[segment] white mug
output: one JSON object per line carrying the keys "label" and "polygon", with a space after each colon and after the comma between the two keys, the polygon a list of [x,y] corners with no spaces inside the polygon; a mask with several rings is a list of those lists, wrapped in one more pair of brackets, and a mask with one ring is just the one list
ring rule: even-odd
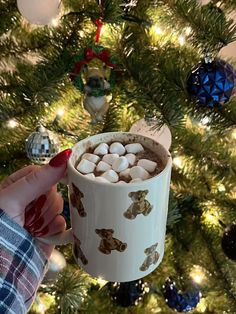
{"label": "white mug", "polygon": [[[70,209],[72,229],[54,237],[44,238],[44,242],[57,244],[62,243],[73,242],[73,253],[77,262],[86,272],[95,277],[99,277],[105,280],[113,282],[124,282],[136,280],[145,276],[152,272],[161,262],[164,254],[164,250],[170,183],[172,160],[168,150],[152,139],[139,134],[134,134],[126,132],[112,132],[92,136],[80,141],[73,147],[71,156],[68,162],[68,174]],[[108,143],[117,141],[124,144],[134,142],[139,143],[156,154],[164,164],[164,168],[161,173],[144,181],[125,184],[107,183],[95,181],[84,176],[75,169],[75,165],[80,157],[90,149],[103,142]]]}

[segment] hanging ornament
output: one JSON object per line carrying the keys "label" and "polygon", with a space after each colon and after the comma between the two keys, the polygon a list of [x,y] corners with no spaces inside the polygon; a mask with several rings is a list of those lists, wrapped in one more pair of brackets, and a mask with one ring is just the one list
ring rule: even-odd
{"label": "hanging ornament", "polygon": [[49,259],[48,264],[48,269],[45,275],[43,282],[44,284],[47,283],[53,283],[55,280],[59,272],[63,270],[66,266],[66,261],[64,257],[58,250],[54,249]]}
{"label": "hanging ornament", "polygon": [[110,295],[113,301],[120,306],[125,307],[133,306],[138,304],[143,298],[144,294],[148,292],[149,290],[147,283],[144,283],[142,279],[138,280],[137,280],[129,282],[121,282],[123,283],[115,282],[110,282],[107,284],[110,292]]}
{"label": "hanging ornament", "polygon": [[17,0],[17,5],[19,10],[23,17],[25,17],[30,23],[34,24],[43,25],[47,25],[51,23],[59,15],[60,9],[61,0]]}
{"label": "hanging ornament", "polygon": [[200,301],[201,295],[200,291],[195,287],[194,288],[191,292],[183,293],[180,292],[176,287],[176,283],[170,279],[168,279],[163,287],[163,294],[165,298],[167,304],[170,308],[179,312],[188,312],[194,309]]}
{"label": "hanging ornament", "polygon": [[27,155],[30,160],[36,163],[43,164],[48,163],[50,159],[58,153],[60,148],[60,143],[58,138],[56,134],[48,130],[40,124],[36,129],[36,131],[30,134],[28,138],[26,140],[25,146]]}
{"label": "hanging ornament", "polygon": [[[101,46],[97,45],[95,46],[86,48],[79,54],[75,56],[74,61],[74,65],[70,78],[74,84],[74,86],[82,92],[83,92],[85,96],[84,101],[84,107],[90,114],[92,119],[91,123],[94,124],[103,120],[103,117],[106,113],[109,107],[109,104],[107,96],[115,86],[117,73],[121,72],[117,67],[115,59],[111,55],[109,50]],[[101,65],[98,67],[89,67],[88,63],[95,59],[99,59]],[[106,73],[107,68],[109,68],[110,74],[108,80]],[[82,78],[82,74],[84,75],[84,79]]]}
{"label": "hanging ornament", "polygon": [[142,119],[133,124],[130,130],[130,132],[137,134],[140,134],[144,136],[152,138],[154,140],[162,145],[168,150],[169,150],[172,140],[172,136],[170,131],[167,125],[164,125],[159,129],[156,128],[157,123],[157,119],[153,117],[145,117],[145,119]]}
{"label": "hanging ornament", "polygon": [[221,243],[223,251],[228,258],[232,260],[236,260],[236,224],[233,224],[232,226],[226,229],[223,235]]}
{"label": "hanging ornament", "polygon": [[70,215],[69,202],[65,200],[64,199],[63,210],[62,214],[66,221],[67,227],[70,228],[71,226],[70,219]]}
{"label": "hanging ornament", "polygon": [[235,93],[236,79],[236,73],[233,67],[228,63],[223,60],[219,59],[212,60],[209,58],[205,58],[205,60],[196,66],[191,72],[187,80],[187,90],[189,94],[198,104],[210,107],[214,107],[216,105],[222,105],[229,101],[231,96]]}

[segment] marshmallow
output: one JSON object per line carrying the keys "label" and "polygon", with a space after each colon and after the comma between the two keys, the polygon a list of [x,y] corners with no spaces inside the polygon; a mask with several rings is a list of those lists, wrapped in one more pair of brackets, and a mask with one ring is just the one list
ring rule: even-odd
{"label": "marshmallow", "polygon": [[117,154],[107,154],[103,156],[102,161],[103,161],[109,164],[110,165],[112,165],[115,159],[119,158],[119,155]]}
{"label": "marshmallow", "polygon": [[136,179],[138,178],[144,180],[148,179],[150,176],[148,172],[143,168],[139,166],[135,166],[130,169],[130,175],[132,179]]}
{"label": "marshmallow", "polygon": [[102,174],[102,177],[109,181],[109,182],[114,183],[118,182],[119,178],[118,174],[113,170],[111,169],[112,170],[107,170],[106,172]]}
{"label": "marshmallow", "polygon": [[109,148],[108,144],[104,143],[99,144],[96,148],[95,147],[94,154],[100,155],[104,155],[108,153],[108,148]]}
{"label": "marshmallow", "polygon": [[82,155],[82,159],[86,159],[94,163],[97,163],[100,159],[100,157],[96,155],[90,153],[86,153]]}
{"label": "marshmallow", "polygon": [[127,169],[119,173],[120,177],[122,177],[128,179],[130,178],[130,168],[127,168]]}
{"label": "marshmallow", "polygon": [[131,167],[132,166],[134,165],[136,160],[136,156],[134,154],[130,153],[128,154],[125,155],[125,156],[127,159]]}
{"label": "marshmallow", "polygon": [[110,183],[106,178],[99,176],[94,179],[99,182]]}
{"label": "marshmallow", "polygon": [[123,157],[120,157],[114,160],[114,162],[112,164],[112,169],[117,172],[119,172],[123,171],[127,169],[129,165],[129,163],[127,159],[128,158],[121,156]]}
{"label": "marshmallow", "polygon": [[111,165],[110,165],[107,163],[103,161],[100,161],[97,166],[96,169],[96,171],[100,172],[104,172],[111,169]]}
{"label": "marshmallow", "polygon": [[127,152],[128,153],[132,153],[134,154],[144,151],[144,150],[143,146],[139,143],[130,143],[132,144],[127,144],[125,147],[125,148]]}
{"label": "marshmallow", "polygon": [[143,180],[139,178],[137,178],[132,180],[128,183],[142,182]]}
{"label": "marshmallow", "polygon": [[117,153],[119,156],[124,155],[125,151],[126,151],[124,146],[120,143],[119,142],[115,142],[111,144],[109,149],[110,153]]}
{"label": "marshmallow", "polygon": [[87,174],[93,172],[96,166],[94,163],[86,159],[82,159],[79,163],[77,167],[77,170],[84,174]]}
{"label": "marshmallow", "polygon": [[86,177],[92,180],[96,179],[95,178],[95,175],[92,173],[90,173],[83,176]]}
{"label": "marshmallow", "polygon": [[137,166],[139,166],[143,168],[149,172],[150,173],[155,171],[157,164],[156,162],[146,159],[140,159],[137,164]]}
{"label": "marshmallow", "polygon": [[117,184],[127,184],[127,182],[121,180],[116,183]]}

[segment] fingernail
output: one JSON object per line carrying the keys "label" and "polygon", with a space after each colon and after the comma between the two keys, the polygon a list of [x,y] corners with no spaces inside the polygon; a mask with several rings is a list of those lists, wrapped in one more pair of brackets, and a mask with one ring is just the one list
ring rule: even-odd
{"label": "fingernail", "polygon": [[34,232],[34,236],[39,237],[41,237],[48,234],[49,230],[49,228],[47,225],[46,227],[41,230],[42,231]]}
{"label": "fingernail", "polygon": [[47,198],[45,194],[42,194],[36,201],[34,206],[36,206],[34,207],[38,210],[42,209],[42,207],[43,207],[45,203]]}
{"label": "fingernail", "polygon": [[68,160],[72,152],[72,150],[71,149],[67,149],[63,151],[58,154],[50,160],[49,165],[53,167],[59,167],[66,163]]}
{"label": "fingernail", "polygon": [[30,226],[35,222],[33,221],[37,220],[41,213],[41,210],[45,203],[47,198],[45,194],[43,194],[35,201],[33,203],[31,207],[31,208],[26,211],[25,212],[25,226]]}
{"label": "fingernail", "polygon": [[40,218],[28,225],[28,228],[34,231],[35,232],[39,231],[42,226],[43,225],[45,220],[43,219],[45,218],[41,217]]}

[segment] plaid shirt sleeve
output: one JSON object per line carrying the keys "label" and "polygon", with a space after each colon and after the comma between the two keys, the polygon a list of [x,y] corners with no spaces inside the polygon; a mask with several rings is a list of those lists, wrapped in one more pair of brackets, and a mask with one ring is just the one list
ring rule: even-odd
{"label": "plaid shirt sleeve", "polygon": [[27,312],[33,302],[38,287],[43,277],[46,270],[47,261],[44,255],[36,243],[36,240],[24,229],[11,219],[0,209],[0,314],[23,314]]}

